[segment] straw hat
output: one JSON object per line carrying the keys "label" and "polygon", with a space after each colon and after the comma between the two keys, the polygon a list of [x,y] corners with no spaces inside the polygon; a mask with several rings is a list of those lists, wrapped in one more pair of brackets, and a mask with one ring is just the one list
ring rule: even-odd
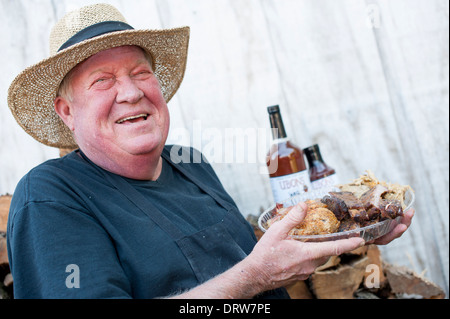
{"label": "straw hat", "polygon": [[152,57],[154,71],[160,83],[163,94],[167,103],[179,88],[185,71],[189,38],[189,27],[176,28],[165,30],[134,30],[126,21],[119,11],[111,5],[105,4],[95,4],[66,14],[53,28],[50,35],[50,57],[26,69],[15,78],[8,91],[8,105],[16,120],[27,133],[40,142],[49,146],[72,149],[78,147],[70,130],[59,117],[54,110],[54,100],[61,82],[67,73],[78,64],[98,52],[115,47],[127,45],[136,45],[146,50]]}

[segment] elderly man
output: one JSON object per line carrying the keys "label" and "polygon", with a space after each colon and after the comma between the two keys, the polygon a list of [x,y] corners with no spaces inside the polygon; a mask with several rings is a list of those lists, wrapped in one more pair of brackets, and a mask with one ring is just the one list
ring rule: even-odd
{"label": "elderly man", "polygon": [[[92,5],[66,15],[54,28],[51,35],[52,56],[20,74],[12,84],[9,93],[9,105],[19,124],[31,135],[46,145],[79,149],[62,158],[45,162],[32,170],[19,182],[12,201],[8,226],[8,250],[16,298],[143,298],[166,297],[193,298],[287,298],[287,293],[282,287],[296,280],[305,279],[330,256],[352,250],[365,243],[359,237],[327,243],[303,243],[288,239],[288,232],[305,217],[305,205],[300,203],[282,221],[275,223],[257,244],[251,228],[226,192],[209,164],[192,162],[188,159],[174,161],[172,156],[182,156],[165,144],[169,129],[169,113],[167,103],[179,87],[184,73],[189,32],[189,28],[155,31],[133,30],[116,9],[108,5]],[[401,235],[410,223],[413,212],[409,212],[400,226],[383,239],[386,243]],[[192,156],[198,155],[195,150],[188,149]]]}

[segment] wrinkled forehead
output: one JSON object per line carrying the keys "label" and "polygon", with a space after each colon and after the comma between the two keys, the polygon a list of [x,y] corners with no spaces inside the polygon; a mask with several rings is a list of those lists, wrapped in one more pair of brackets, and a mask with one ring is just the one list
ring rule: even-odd
{"label": "wrinkled forehead", "polygon": [[117,58],[123,55],[127,55],[131,54],[135,55],[136,59],[138,60],[142,59],[148,61],[153,70],[153,60],[151,55],[144,49],[138,46],[119,46],[121,47],[116,47],[101,51],[83,61],[77,65],[74,69],[79,67],[84,64],[89,64],[98,61],[103,61],[106,59]]}

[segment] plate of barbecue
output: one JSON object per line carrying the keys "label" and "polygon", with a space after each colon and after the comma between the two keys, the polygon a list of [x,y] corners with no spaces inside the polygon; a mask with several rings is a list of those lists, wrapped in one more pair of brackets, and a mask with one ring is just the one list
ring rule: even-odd
{"label": "plate of barbecue", "polygon": [[259,228],[264,232],[275,222],[281,220],[298,202],[304,202],[307,206],[307,212],[303,221],[290,231],[289,235],[294,239],[306,242],[317,242],[330,241],[355,237],[360,237],[367,241],[376,239],[390,232],[400,221],[404,212],[412,207],[415,197],[413,189],[409,186],[384,182],[377,179],[369,169],[365,174],[347,184],[337,185],[333,191],[325,192],[313,191],[296,196],[271,206],[260,215],[258,221]]}

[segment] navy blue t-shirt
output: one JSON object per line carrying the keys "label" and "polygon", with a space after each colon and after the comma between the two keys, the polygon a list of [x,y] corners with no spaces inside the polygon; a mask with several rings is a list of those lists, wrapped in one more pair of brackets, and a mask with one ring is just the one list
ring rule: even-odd
{"label": "navy blue t-shirt", "polygon": [[[83,158],[75,151],[62,158],[48,161],[31,170],[18,184],[12,200],[7,232],[8,254],[14,282],[14,293],[16,298],[152,298],[180,292],[199,285],[187,260],[169,236],[109,183],[104,178],[97,167]],[[157,181],[144,181],[125,179],[137,190],[144,195],[187,236],[222,220],[227,211],[212,198],[164,160],[162,172]],[[224,189],[209,163],[189,163],[189,169],[207,185],[215,190],[219,196],[231,204],[236,205]],[[244,248],[248,252],[256,242],[251,228],[242,216],[242,232],[249,232],[252,239],[251,245]]]}

